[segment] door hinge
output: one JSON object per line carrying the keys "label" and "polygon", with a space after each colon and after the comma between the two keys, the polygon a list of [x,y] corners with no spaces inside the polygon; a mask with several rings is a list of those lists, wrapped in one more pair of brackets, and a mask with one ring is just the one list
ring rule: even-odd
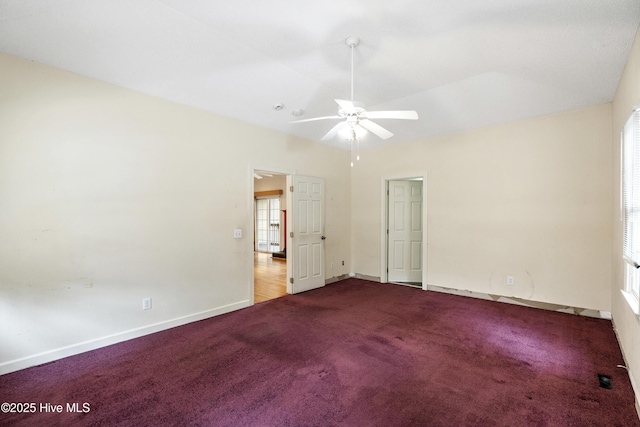
{"label": "door hinge", "polygon": [[294,283],[294,279],[292,276],[289,280],[289,281],[292,285]]}
{"label": "door hinge", "polygon": [[290,186],[289,190],[293,193],[294,191],[294,186]]}
{"label": "door hinge", "polygon": [[294,232],[290,232],[290,238],[294,238]]}

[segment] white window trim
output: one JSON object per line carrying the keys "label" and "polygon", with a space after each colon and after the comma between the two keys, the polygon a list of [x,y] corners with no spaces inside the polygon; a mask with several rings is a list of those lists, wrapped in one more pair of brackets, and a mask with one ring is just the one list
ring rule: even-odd
{"label": "white window trim", "polygon": [[633,232],[634,221],[627,223],[627,217],[635,217],[640,208],[636,204],[640,194],[640,107],[635,107],[624,127],[621,137],[620,155],[621,163],[620,177],[621,199],[621,219],[623,223],[623,267],[624,287],[622,294],[632,310],[636,315],[640,315],[640,291],[639,287],[640,277],[640,258],[639,254],[640,242],[637,238],[637,231]]}
{"label": "white window trim", "polygon": [[628,304],[635,315],[640,317],[640,309],[639,300],[631,293],[625,290],[621,290],[621,292],[625,299]]}

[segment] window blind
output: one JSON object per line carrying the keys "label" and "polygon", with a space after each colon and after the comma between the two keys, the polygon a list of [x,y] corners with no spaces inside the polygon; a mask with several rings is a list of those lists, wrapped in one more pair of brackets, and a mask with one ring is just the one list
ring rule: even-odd
{"label": "window blind", "polygon": [[640,268],[640,109],[635,109],[625,125],[623,133],[623,173],[622,188],[623,210],[623,254],[625,261],[636,268]]}

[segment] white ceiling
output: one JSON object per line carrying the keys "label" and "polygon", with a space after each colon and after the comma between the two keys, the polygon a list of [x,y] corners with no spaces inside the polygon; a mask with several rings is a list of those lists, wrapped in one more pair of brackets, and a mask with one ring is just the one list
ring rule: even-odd
{"label": "white ceiling", "polygon": [[[305,110],[300,119],[337,114],[334,98],[350,99],[350,50],[343,40],[352,35],[362,40],[355,52],[355,99],[365,104],[368,110],[417,110],[419,121],[375,120],[396,134],[385,143],[399,142],[611,102],[640,21],[640,0],[342,0],[338,1],[244,0],[0,0],[0,51],[88,76],[96,79],[317,141],[337,122],[331,121],[291,124],[293,109]],[[361,146],[374,146],[384,142],[369,134]],[[271,107],[279,102],[285,105],[279,112]],[[346,145],[335,139],[330,145]]]}

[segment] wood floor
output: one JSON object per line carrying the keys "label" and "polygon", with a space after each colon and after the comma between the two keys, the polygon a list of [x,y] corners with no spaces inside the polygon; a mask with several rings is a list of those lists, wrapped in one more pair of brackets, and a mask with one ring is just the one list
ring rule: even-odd
{"label": "wood floor", "polygon": [[254,302],[257,303],[280,297],[286,295],[286,259],[272,258],[271,253],[254,252]]}

